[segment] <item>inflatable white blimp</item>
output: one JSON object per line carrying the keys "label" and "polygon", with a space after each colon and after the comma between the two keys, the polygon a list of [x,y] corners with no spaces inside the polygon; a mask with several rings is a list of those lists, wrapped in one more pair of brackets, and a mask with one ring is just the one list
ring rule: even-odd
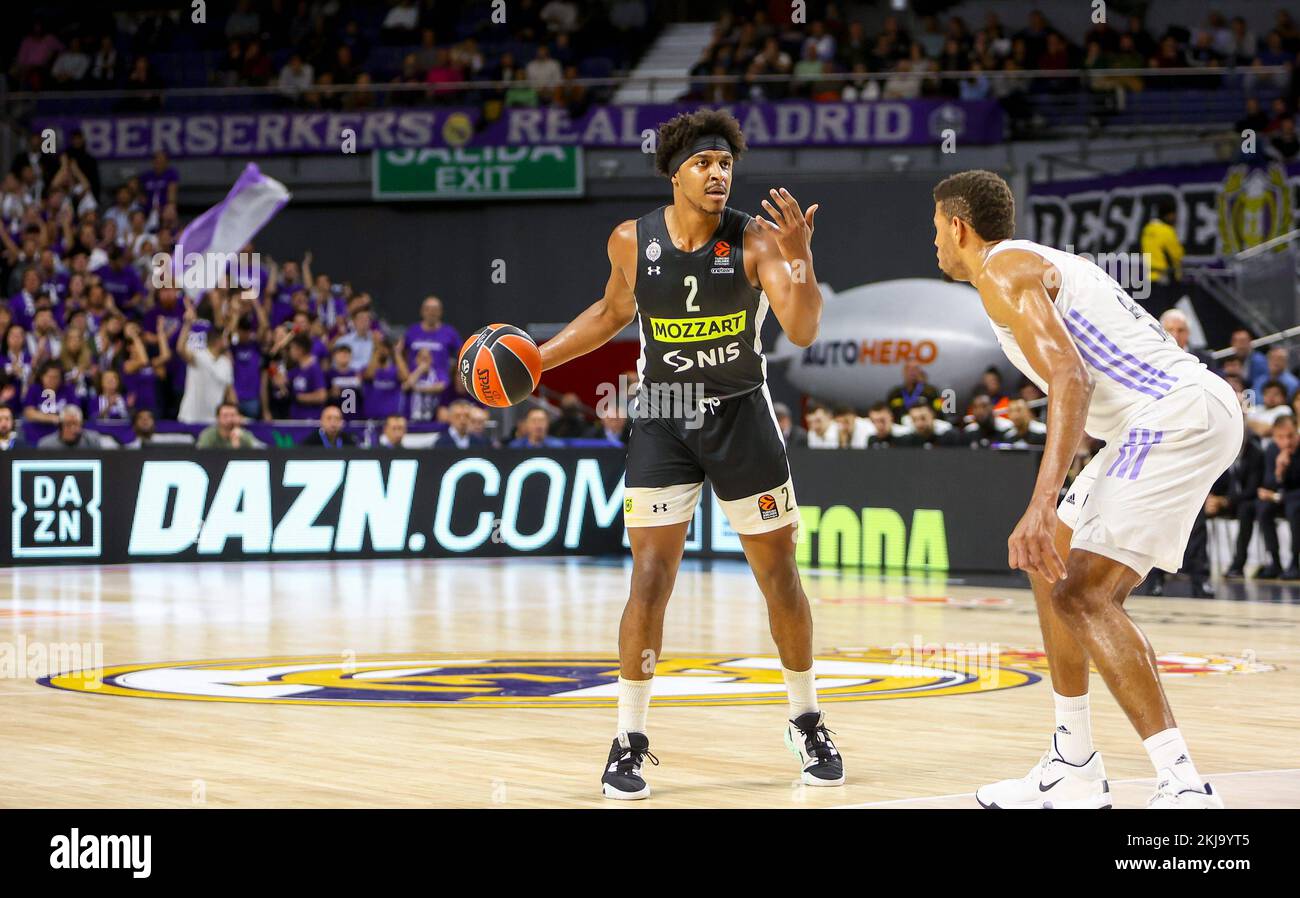
{"label": "inflatable white blimp", "polygon": [[781,333],[768,356],[770,363],[786,362],[789,381],[806,394],[829,403],[845,403],[862,411],[901,383],[903,363],[909,359],[919,362],[927,374],[927,381],[938,389],[953,388],[963,400],[990,365],[996,365],[1004,377],[1004,388],[1010,391],[1020,379],[999,347],[976,290],[968,285],[923,278],[908,278],[863,285],[838,293],[821,284],[825,301],[819,337],[809,348],[796,347]]}

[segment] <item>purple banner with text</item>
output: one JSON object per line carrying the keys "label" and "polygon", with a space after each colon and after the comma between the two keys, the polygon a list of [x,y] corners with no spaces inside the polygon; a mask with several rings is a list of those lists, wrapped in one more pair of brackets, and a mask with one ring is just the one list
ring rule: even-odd
{"label": "purple banner with text", "polygon": [[[85,133],[88,152],[100,159],[146,159],[160,149],[173,158],[222,156],[245,157],[372,151],[382,149],[439,148],[467,146],[576,145],[592,148],[640,148],[648,144],[647,134],[678,113],[699,107],[703,104],[637,104],[596,106],[574,119],[564,108],[508,108],[497,121],[482,127],[479,109],[470,107],[371,110],[358,112],[301,111],[121,116],[50,116],[33,119],[34,130],[52,129],[63,138],[76,129]],[[894,146],[936,144],[948,138],[956,144],[993,144],[1003,139],[1003,113],[997,102],[922,99],[856,103],[797,101],[725,105],[739,119],[750,147],[843,146]]]}

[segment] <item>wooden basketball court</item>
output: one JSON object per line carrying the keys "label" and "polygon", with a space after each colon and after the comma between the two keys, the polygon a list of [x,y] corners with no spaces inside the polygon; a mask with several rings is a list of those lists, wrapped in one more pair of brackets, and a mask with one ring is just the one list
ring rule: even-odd
{"label": "wooden basketball court", "polygon": [[[616,634],[631,565],[619,558],[504,561],[262,562],[0,570],[0,807],[76,807],[976,807],[971,792],[986,781],[1025,774],[1046,747],[1052,728],[1052,703],[1031,596],[1026,589],[833,571],[808,571],[804,582],[814,605],[822,705],[847,763],[848,783],[838,790],[803,787],[781,737],[786,708],[761,597],[743,563],[685,563],[668,616],[649,737],[662,766],[647,768],[651,800],[625,804],[602,799],[598,779],[613,731]],[[1294,746],[1300,716],[1300,603],[1282,590],[1211,600],[1133,598],[1130,609],[1161,655],[1167,691],[1197,763],[1232,807],[1300,807],[1300,762]],[[1151,790],[1151,769],[1139,741],[1095,677],[1092,726],[1120,807],[1142,807]],[[103,672],[66,676],[69,667],[96,668]]]}

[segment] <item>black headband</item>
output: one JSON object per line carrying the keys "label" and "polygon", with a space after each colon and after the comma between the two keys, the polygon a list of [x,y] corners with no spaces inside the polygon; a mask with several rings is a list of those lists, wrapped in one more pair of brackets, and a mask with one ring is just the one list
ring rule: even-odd
{"label": "black headband", "polygon": [[734,156],[734,151],[731,145],[723,136],[716,134],[707,134],[701,136],[691,145],[680,150],[670,158],[668,168],[670,177],[675,174],[680,167],[685,161],[698,153],[706,151],[724,151],[730,153]]}

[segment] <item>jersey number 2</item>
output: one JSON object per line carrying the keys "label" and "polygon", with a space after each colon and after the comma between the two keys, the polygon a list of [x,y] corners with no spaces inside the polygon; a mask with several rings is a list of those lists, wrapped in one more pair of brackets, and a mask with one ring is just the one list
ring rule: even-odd
{"label": "jersey number 2", "polygon": [[696,276],[692,275],[687,275],[684,279],[684,286],[689,287],[690,291],[686,301],[686,311],[691,312],[697,312],[701,311],[695,302],[695,298],[698,292],[698,281]]}

